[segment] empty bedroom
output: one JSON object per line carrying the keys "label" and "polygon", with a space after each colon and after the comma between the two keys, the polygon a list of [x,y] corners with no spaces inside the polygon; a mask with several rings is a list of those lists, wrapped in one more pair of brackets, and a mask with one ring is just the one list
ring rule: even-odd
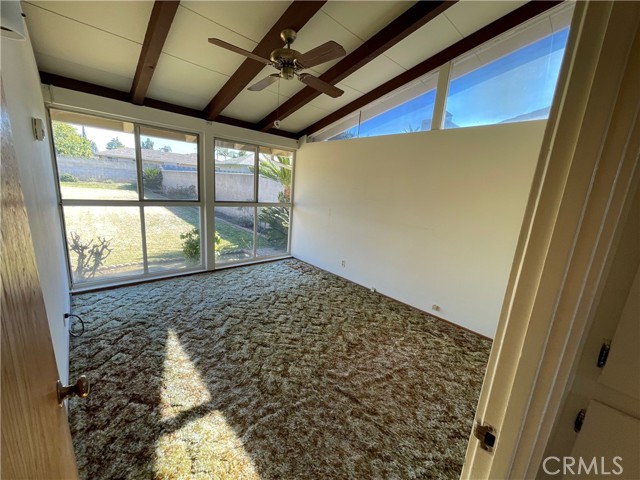
{"label": "empty bedroom", "polygon": [[559,115],[560,90],[574,78],[567,59],[586,34],[590,8],[571,1],[241,1],[86,1],[2,1],[2,263],[3,287],[2,360],[2,478],[315,479],[469,478],[474,465],[491,460],[499,432],[481,421],[492,391],[484,377],[495,378],[499,355],[509,350],[507,321],[524,235],[552,119]]}

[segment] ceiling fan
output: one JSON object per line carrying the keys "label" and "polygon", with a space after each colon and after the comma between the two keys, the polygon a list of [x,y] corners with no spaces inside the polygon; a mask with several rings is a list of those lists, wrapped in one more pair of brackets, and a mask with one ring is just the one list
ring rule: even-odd
{"label": "ceiling fan", "polygon": [[329,41],[305,53],[301,53],[291,48],[291,44],[295,41],[297,34],[293,29],[286,29],[281,32],[280,36],[285,43],[284,47],[273,50],[270,55],[270,59],[266,59],[246,50],[216,38],[209,38],[208,42],[278,69],[279,73],[270,74],[247,89],[253,91],[260,91],[281,78],[288,80],[297,77],[299,81],[323,93],[335,98],[341,96],[344,92],[340,89],[311,74],[299,71],[345,56],[346,52],[343,47],[334,41]]}

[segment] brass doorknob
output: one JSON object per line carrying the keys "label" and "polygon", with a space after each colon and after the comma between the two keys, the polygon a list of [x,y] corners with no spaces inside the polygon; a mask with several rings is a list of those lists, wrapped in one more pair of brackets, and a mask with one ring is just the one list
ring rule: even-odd
{"label": "brass doorknob", "polygon": [[77,380],[74,385],[63,386],[62,382],[59,379],[57,382],[57,394],[59,405],[62,406],[65,399],[75,396],[82,398],[86,398],[90,392],[90,385],[89,381],[85,375],[81,375]]}

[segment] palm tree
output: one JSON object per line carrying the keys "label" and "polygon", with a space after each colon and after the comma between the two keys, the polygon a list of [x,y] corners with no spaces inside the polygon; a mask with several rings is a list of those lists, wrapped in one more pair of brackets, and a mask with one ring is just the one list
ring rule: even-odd
{"label": "palm tree", "polygon": [[[260,168],[259,175],[271,179],[282,185],[283,191],[278,194],[278,200],[283,203],[291,201],[292,169],[292,158],[288,156],[276,156],[277,160],[267,157],[259,161]],[[269,226],[265,234],[274,248],[281,249],[287,249],[289,222],[289,208],[285,207],[272,207],[262,209],[260,215],[260,220]]]}
{"label": "palm tree", "polygon": [[291,157],[287,156],[276,156],[277,160],[273,159],[261,159],[259,163],[259,175],[271,179],[279,183],[283,186],[283,191],[279,196],[283,197],[278,199],[282,202],[289,202],[291,198],[292,170]]}

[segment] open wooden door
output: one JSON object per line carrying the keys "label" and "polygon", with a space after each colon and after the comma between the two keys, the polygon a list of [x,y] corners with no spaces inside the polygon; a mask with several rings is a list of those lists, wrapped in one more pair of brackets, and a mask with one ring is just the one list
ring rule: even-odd
{"label": "open wooden door", "polygon": [[10,122],[6,107],[4,92],[2,90],[0,135],[1,141],[1,231],[0,242],[2,295],[1,300],[1,460],[0,475],[1,479],[77,479],[77,471],[65,409],[58,405],[56,384],[58,376],[45,308],[35,263],[34,251],[19,178]]}

